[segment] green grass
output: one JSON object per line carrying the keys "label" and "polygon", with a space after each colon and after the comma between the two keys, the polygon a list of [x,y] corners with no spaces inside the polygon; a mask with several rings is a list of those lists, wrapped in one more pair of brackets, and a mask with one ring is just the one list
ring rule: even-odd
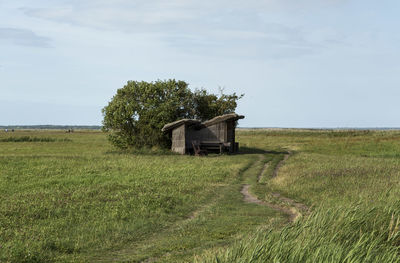
{"label": "green grass", "polygon": [[[257,130],[239,131],[236,136],[242,148],[242,155],[211,155],[207,157],[181,156],[157,150],[141,150],[122,152],[110,147],[104,134],[94,131],[77,131],[68,134],[61,131],[18,131],[11,135],[0,132],[0,262],[139,262],[145,260],[159,262],[400,262],[400,131],[328,131],[288,130]],[[264,201],[286,205],[271,197],[273,192],[311,206],[311,213],[292,224],[288,224],[286,215],[260,205],[244,203],[240,192],[242,184],[251,184],[250,191]],[[279,170],[277,177],[272,178],[275,167],[289,150],[293,154]]]}
{"label": "green grass", "polygon": [[307,204],[313,208],[311,214],[295,223],[280,229],[265,229],[227,248],[205,252],[197,258],[199,262],[400,262],[400,169],[400,144],[398,131],[308,131],[285,130],[281,131],[259,131],[241,132],[239,137],[248,148],[256,145],[262,148],[267,147],[291,150],[294,154],[279,171],[278,177],[266,179],[253,187],[260,199],[270,200],[270,193],[276,192]]}
{"label": "green grass", "polygon": [[221,251],[204,254],[198,262],[399,262],[399,239],[397,220],[391,220],[390,213],[381,214],[378,218],[376,208],[365,209],[359,206],[338,208],[318,209],[308,217],[292,225],[284,227],[278,231],[269,229],[261,231],[257,234],[239,242],[227,249]]}
{"label": "green grass", "polygon": [[1,142],[54,142],[59,141],[63,142],[71,141],[71,140],[67,138],[61,139],[57,139],[46,137],[34,137],[26,136],[18,137],[14,137],[10,136],[12,137],[1,138],[0,141]]}
{"label": "green grass", "polygon": [[[276,217],[276,213],[267,208],[242,203],[240,191],[242,173],[258,158],[257,154],[229,156],[211,156],[203,158],[170,154],[152,154],[148,152],[123,153],[110,148],[103,133],[90,131],[76,132],[69,134],[59,131],[22,131],[14,133],[19,137],[42,138],[52,138],[52,141],[0,142],[0,261],[13,262],[39,262],[68,261],[85,262],[116,260],[126,260],[139,261],[148,258],[160,257],[164,260],[172,262],[189,258],[203,249],[215,246],[226,246],[237,238]],[[59,139],[67,137],[68,141]]]}

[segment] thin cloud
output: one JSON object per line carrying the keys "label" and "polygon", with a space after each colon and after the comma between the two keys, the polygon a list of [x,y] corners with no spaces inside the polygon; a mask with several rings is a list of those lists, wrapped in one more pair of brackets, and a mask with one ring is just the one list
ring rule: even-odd
{"label": "thin cloud", "polygon": [[[282,24],[265,21],[265,15],[280,9],[284,6],[293,6],[296,1],[288,0],[280,1],[274,0],[260,1],[250,0],[245,3],[241,1],[229,1],[225,0],[217,1],[172,0],[167,2],[158,0],[150,1],[137,1],[117,0],[117,2],[102,1],[74,1],[70,0],[61,5],[56,5],[45,8],[34,8],[26,7],[21,9],[26,15],[51,21],[76,26],[94,28],[98,30],[120,31],[129,34],[145,34],[155,36],[167,46],[191,53],[215,55],[242,56],[268,58],[294,57],[317,52],[327,41],[314,41],[309,38],[309,32],[302,29]],[[313,6],[317,4],[317,0],[306,0],[302,6]],[[339,2],[334,0],[328,2]]]}
{"label": "thin cloud", "polygon": [[51,40],[50,38],[45,37],[37,35],[37,34],[30,30],[25,29],[11,28],[0,28],[0,43],[12,44],[16,45],[25,46],[30,46],[34,47],[47,48],[51,46],[50,44]]}
{"label": "thin cloud", "polygon": [[205,1],[189,0],[172,0],[168,1],[160,0],[135,0],[137,1],[123,0],[108,1],[102,0],[89,0],[83,1],[67,0],[61,2],[55,2],[45,8],[29,7],[20,8],[24,13],[30,16],[76,25],[107,29],[115,29],[133,31],[139,30],[145,26],[144,30],[157,30],[159,26],[171,25],[178,26],[194,24],[205,24],[224,22],[223,20],[230,19],[233,24],[239,23],[243,23],[243,17],[251,19],[260,13],[273,14],[278,11],[283,12],[287,10],[306,8],[310,9],[318,7],[332,5],[347,1],[345,0],[329,0],[325,1],[309,0],[300,1],[294,0],[263,0],[265,1],[253,0],[244,1],[236,0]]}
{"label": "thin cloud", "polygon": [[163,39],[170,47],[186,51],[191,53],[206,54],[213,56],[234,57],[244,59],[275,59],[295,57],[311,54],[319,51],[324,46],[312,42],[306,39],[306,34],[299,28],[293,28],[278,24],[264,24],[263,26],[253,27],[253,30],[223,28],[221,29],[211,29],[205,32],[182,34],[183,33],[166,34]]}

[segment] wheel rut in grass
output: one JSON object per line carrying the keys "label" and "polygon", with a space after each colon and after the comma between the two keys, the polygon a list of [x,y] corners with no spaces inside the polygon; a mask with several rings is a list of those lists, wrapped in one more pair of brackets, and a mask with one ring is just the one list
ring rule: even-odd
{"label": "wheel rut in grass", "polygon": [[257,179],[257,183],[258,183],[260,182],[263,175],[266,170],[268,169],[269,163],[267,163],[269,162],[265,163],[262,170],[258,176]]}
{"label": "wheel rut in grass", "polygon": [[[309,212],[309,208],[305,205],[301,203],[287,197],[283,196],[279,193],[271,193],[271,195],[281,203],[283,203],[288,206],[288,207],[270,202],[263,201],[259,199],[248,190],[251,186],[250,184],[246,184],[242,186],[241,193],[243,196],[243,200],[248,203],[252,203],[269,207],[279,212],[286,213],[289,217],[290,223],[295,221],[305,213]],[[288,152],[280,162],[276,166],[272,174],[272,178],[277,176],[279,169],[283,166],[286,161],[292,154],[291,152]],[[270,163],[266,163],[260,173],[257,177],[257,183],[259,182],[261,177],[266,169]]]}
{"label": "wheel rut in grass", "polygon": [[285,207],[270,203],[260,200],[254,195],[249,192],[249,189],[251,185],[247,184],[246,184],[242,186],[241,192],[244,197],[244,201],[248,203],[252,203],[266,206],[280,212],[282,212],[288,215],[291,222],[295,221],[295,220],[298,216],[295,212],[290,209],[286,208]]}
{"label": "wheel rut in grass", "polygon": [[287,152],[289,153],[285,154],[283,160],[280,161],[276,166],[273,172],[272,176],[273,178],[277,176],[278,172],[278,171],[284,164],[289,157],[290,156],[293,154],[291,152]]}
{"label": "wheel rut in grass", "polygon": [[[135,251],[140,250],[144,250],[144,249],[159,245],[157,242],[163,236],[169,235],[173,235],[178,231],[195,220],[203,214],[209,209],[217,204],[224,196],[222,191],[217,191],[217,194],[208,200],[208,202],[200,206],[195,210],[187,217],[177,221],[161,230],[152,234],[148,238],[141,241],[138,241],[126,248],[120,249],[112,252],[108,255],[104,257],[88,259],[88,261],[93,262],[134,262],[149,263],[162,261],[162,259],[174,253],[170,251],[161,251],[157,253],[150,256],[141,258],[141,256]],[[219,187],[224,187],[226,186],[220,183]]]}

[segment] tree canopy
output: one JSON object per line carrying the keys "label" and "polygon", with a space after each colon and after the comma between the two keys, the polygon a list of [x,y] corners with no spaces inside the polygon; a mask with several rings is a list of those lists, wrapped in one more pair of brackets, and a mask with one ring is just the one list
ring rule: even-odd
{"label": "tree canopy", "polygon": [[102,111],[104,117],[103,122],[103,131],[108,132],[109,139],[112,144],[120,148],[143,147],[168,147],[170,142],[167,136],[161,132],[161,128],[166,124],[180,119],[187,118],[205,120],[224,114],[234,112],[237,106],[237,101],[244,95],[228,94],[223,94],[223,90],[219,95],[209,93],[204,89],[196,89],[193,93],[188,87],[187,82],[172,79],[163,81],[159,80],[154,82],[136,81],[128,81],[126,85],[122,88],[118,89],[116,94]]}

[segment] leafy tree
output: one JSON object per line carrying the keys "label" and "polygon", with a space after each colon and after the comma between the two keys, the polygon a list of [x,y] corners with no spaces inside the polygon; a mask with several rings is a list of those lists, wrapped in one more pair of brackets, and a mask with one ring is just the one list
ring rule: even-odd
{"label": "leafy tree", "polygon": [[210,94],[204,89],[196,89],[193,95],[193,100],[196,112],[195,117],[203,121],[208,120],[214,117],[225,114],[229,113],[234,112],[237,106],[237,100],[241,99],[245,95],[237,95],[235,93],[228,95],[223,93],[223,89],[220,89],[220,97],[215,94]]}
{"label": "leafy tree", "polygon": [[161,128],[167,123],[186,118],[196,118],[204,120],[226,113],[234,112],[237,105],[236,101],[244,95],[238,96],[234,93],[231,95],[226,95],[221,92],[220,96],[212,94],[208,94],[206,90],[202,89],[193,92],[188,88],[188,84],[183,81],[177,81],[172,79],[167,81],[145,82],[130,81],[122,88],[117,90],[117,94],[112,99],[107,106],[102,109],[103,117],[103,131],[109,132],[109,139],[113,145],[122,148],[137,147],[168,147],[170,142],[167,136],[161,132]]}

